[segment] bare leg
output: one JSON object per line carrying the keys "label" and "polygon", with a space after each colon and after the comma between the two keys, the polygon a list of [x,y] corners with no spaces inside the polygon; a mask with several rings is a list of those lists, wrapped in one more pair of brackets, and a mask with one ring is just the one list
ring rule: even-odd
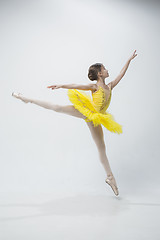
{"label": "bare leg", "polygon": [[116,181],[111,170],[110,166],[106,153],[106,149],[104,139],[103,130],[101,125],[99,125],[96,127],[95,128],[92,122],[86,122],[89,128],[94,141],[95,142],[98,149],[99,154],[100,158],[100,160],[107,174],[107,178],[110,180],[108,181],[112,184],[109,184],[112,188],[115,194],[118,195],[119,193],[117,187]]}
{"label": "bare leg", "polygon": [[100,158],[100,160],[107,174],[107,176],[112,175],[111,167],[110,167],[108,159],[106,153],[106,149],[104,139],[103,130],[101,125],[99,125],[96,127],[95,128],[92,122],[86,122],[89,128],[94,141],[98,149],[99,154]]}
{"label": "bare leg", "polygon": [[76,109],[75,108],[73,105],[65,105],[67,106],[58,105],[45,101],[36,99],[28,98],[29,97],[24,97],[22,94],[12,93],[12,97],[13,96],[21,100],[26,103],[32,103],[47,109],[62,113],[74,116],[78,118],[86,119],[87,118]]}

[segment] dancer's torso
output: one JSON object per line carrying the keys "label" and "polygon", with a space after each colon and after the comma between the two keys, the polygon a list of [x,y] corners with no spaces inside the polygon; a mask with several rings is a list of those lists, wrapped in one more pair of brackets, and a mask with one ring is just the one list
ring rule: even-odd
{"label": "dancer's torso", "polygon": [[111,84],[109,84],[104,87],[101,87],[103,86],[97,85],[97,89],[94,91],[92,91],[92,96],[94,108],[99,112],[104,113],[107,109],[109,106],[111,99]]}

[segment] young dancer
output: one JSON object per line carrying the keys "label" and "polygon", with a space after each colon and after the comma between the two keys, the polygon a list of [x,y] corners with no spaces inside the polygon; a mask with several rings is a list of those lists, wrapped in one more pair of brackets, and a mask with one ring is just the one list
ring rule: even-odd
{"label": "young dancer", "polygon": [[[68,105],[64,106],[55,104],[41,100],[34,99],[23,96],[21,93],[17,93],[13,92],[12,96],[17,98],[21,100],[26,103],[32,103],[40,106],[47,109],[66,114],[79,118],[84,119],[87,124],[89,128],[94,141],[97,147],[100,159],[101,162],[106,172],[107,176],[105,182],[110,185],[112,189],[116,196],[120,194],[119,193],[116,181],[111,169],[106,153],[106,148],[104,140],[103,130],[101,124],[110,131],[118,134],[122,133],[122,125],[116,122],[112,114],[107,111],[110,103],[113,88],[117,85],[124,75],[132,59],[134,59],[137,55],[135,50],[122,69],[117,77],[112,81],[105,85],[105,78],[109,77],[108,71],[102,63],[97,63],[90,66],[88,72],[88,78],[92,81],[96,81],[95,84],[82,85],[76,84],[71,84],[53,85],[46,87],[53,90],[60,88],[64,88],[68,89],[68,95],[69,99],[73,105]],[[89,90],[92,92],[92,98],[88,95],[83,92]]]}

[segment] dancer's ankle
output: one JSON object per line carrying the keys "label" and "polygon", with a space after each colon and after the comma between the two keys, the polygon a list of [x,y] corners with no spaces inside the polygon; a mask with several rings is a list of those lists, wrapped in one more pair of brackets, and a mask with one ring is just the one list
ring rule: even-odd
{"label": "dancer's ankle", "polygon": [[20,98],[23,102],[27,103],[31,103],[31,100],[29,98],[25,97],[22,95],[21,94]]}
{"label": "dancer's ankle", "polygon": [[113,173],[109,173],[108,175],[107,173],[107,177],[113,177]]}

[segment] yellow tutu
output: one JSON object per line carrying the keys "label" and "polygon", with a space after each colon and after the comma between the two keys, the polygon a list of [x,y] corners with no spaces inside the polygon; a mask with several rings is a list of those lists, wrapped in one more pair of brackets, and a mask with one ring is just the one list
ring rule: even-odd
{"label": "yellow tutu", "polygon": [[85,121],[88,122],[93,122],[94,126],[97,126],[101,124],[110,131],[118,134],[122,133],[122,125],[116,122],[112,114],[111,114],[107,111],[106,111],[109,106],[111,99],[111,86],[110,89],[110,95],[106,103],[105,100],[105,94],[103,88],[100,86],[98,90],[92,94],[93,101],[91,98],[88,94],[84,93],[84,91],[80,90],[79,91],[75,89],[68,89],[68,92],[67,92],[69,99],[76,109],[80,112],[86,117]]}

